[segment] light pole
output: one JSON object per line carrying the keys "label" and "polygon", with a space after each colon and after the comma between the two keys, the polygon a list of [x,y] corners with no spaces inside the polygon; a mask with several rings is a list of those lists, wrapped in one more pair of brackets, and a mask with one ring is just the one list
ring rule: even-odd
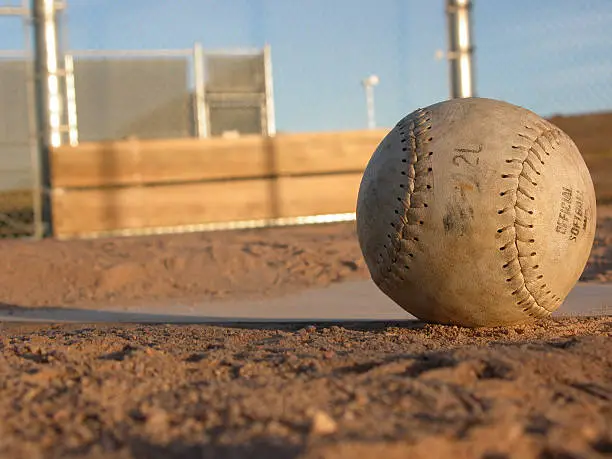
{"label": "light pole", "polygon": [[446,0],[447,25],[448,29],[448,53],[450,77],[450,98],[465,98],[474,96],[473,54],[473,50],[471,26],[471,20],[472,0]]}
{"label": "light pole", "polygon": [[37,178],[40,192],[39,201],[41,224],[41,237],[53,236],[51,190],[52,186],[50,168],[50,150],[62,144],[62,106],[60,86],[59,49],[57,29],[56,24],[58,5],[55,0],[31,0],[31,17],[35,39],[34,60],[35,103],[37,118],[37,125],[39,156],[39,173]]}
{"label": "light pole", "polygon": [[374,129],[376,125],[375,118],[374,93],[374,86],[379,85],[379,77],[376,75],[371,75],[361,81],[364,88],[366,97],[367,114],[368,124],[368,129]]}

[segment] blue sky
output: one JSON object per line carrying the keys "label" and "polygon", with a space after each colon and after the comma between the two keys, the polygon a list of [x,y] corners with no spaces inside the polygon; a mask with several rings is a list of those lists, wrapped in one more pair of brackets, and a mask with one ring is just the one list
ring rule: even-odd
{"label": "blue sky", "polygon": [[[448,98],[447,63],[434,58],[437,49],[446,49],[444,0],[68,0],[68,44],[71,49],[136,49],[189,48],[197,41],[207,48],[258,47],[270,42],[273,58],[277,127],[283,131],[302,131],[360,129],[366,126],[366,109],[360,79],[371,73],[379,74],[381,81],[376,90],[377,121],[380,126],[390,126],[411,110]],[[612,109],[612,1],[608,0],[475,0],[473,17],[477,95],[502,99],[527,107],[545,116],[555,113],[575,113]],[[15,49],[23,46],[21,26],[18,20],[1,18],[0,23],[0,48]]]}

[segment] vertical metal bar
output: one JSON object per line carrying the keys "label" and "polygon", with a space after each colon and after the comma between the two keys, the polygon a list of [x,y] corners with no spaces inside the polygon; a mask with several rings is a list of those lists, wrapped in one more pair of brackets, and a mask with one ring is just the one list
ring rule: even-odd
{"label": "vertical metal bar", "polygon": [[70,145],[74,146],[78,145],[78,128],[77,115],[76,94],[73,56],[66,54],[64,59],[65,81],[66,100],[69,140]]}
{"label": "vertical metal bar", "polygon": [[462,98],[474,96],[473,54],[474,49],[472,45],[471,20],[472,0],[447,0],[446,7],[448,31],[448,57],[449,61],[450,93],[450,98]]}
{"label": "vertical metal bar", "polygon": [[45,108],[45,126],[50,146],[55,147],[61,145],[62,141],[61,131],[62,111],[62,106],[60,89],[59,60],[58,56],[59,52],[58,37],[56,26],[56,13],[54,0],[33,0],[34,31],[36,39],[35,47],[36,51],[35,60],[36,77],[44,98]]}
{"label": "vertical metal bar", "polygon": [[374,87],[370,84],[365,85],[366,101],[367,109],[368,125],[368,129],[374,129],[376,125],[375,117],[374,98]]}
{"label": "vertical metal bar", "polygon": [[375,114],[374,91],[374,87],[379,84],[379,77],[373,74],[362,80],[361,83],[364,88],[366,100],[367,118],[367,123],[368,129],[374,129],[376,126]]}
{"label": "vertical metal bar", "polygon": [[194,87],[195,85],[195,116],[196,134],[198,138],[204,138],[208,137],[208,125],[206,105],[205,88],[205,79],[204,58],[203,49],[200,43],[195,43],[193,51]]}
{"label": "vertical metal bar", "polygon": [[55,19],[56,13],[54,0],[32,0],[32,7],[31,7],[35,41],[34,69],[35,94],[39,151],[41,196],[41,213],[44,236],[53,236],[51,196],[50,149],[61,144],[61,111],[60,90],[58,70],[58,50],[57,33]]}
{"label": "vertical metal bar", "polygon": [[29,0],[22,0],[22,8],[25,13],[22,17],[23,23],[25,64],[26,70],[26,88],[27,110],[28,134],[28,144],[30,159],[32,187],[33,237],[38,240],[43,237],[44,230],[41,211],[42,207],[41,199],[42,195],[41,190],[39,157],[35,103],[35,94],[33,70],[31,27],[31,21],[29,5]]}
{"label": "vertical metal bar", "polygon": [[276,135],[276,125],[273,84],[273,74],[271,52],[271,45],[266,44],[263,51],[264,61],[265,94],[266,131],[266,135],[271,137]]}

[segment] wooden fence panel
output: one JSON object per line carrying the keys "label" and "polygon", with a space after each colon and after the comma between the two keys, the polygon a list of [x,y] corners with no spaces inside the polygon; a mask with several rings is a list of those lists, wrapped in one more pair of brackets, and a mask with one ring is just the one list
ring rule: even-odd
{"label": "wooden fence panel", "polygon": [[361,173],[304,177],[286,177],[275,179],[240,180],[225,182],[187,183],[182,184],[98,189],[74,189],[56,190],[53,197],[54,205],[54,225],[56,234],[61,237],[74,236],[90,233],[118,230],[176,226],[235,221],[254,220],[299,216],[354,212]]}
{"label": "wooden fence panel", "polygon": [[63,146],[52,150],[51,154],[53,186],[57,188],[74,187],[90,187],[116,185],[140,185],[146,183],[156,183],[220,179],[229,177],[244,178],[266,176],[270,171],[270,163],[268,141],[260,136],[247,136],[236,139],[217,138],[204,140],[192,139],[160,140],[130,140],[111,142],[84,143],[75,147]]}
{"label": "wooden fence panel", "polygon": [[282,217],[293,217],[313,215],[319,215],[355,212],[358,191],[362,173],[342,174],[281,178],[278,182],[279,212]]}
{"label": "wooden fence panel", "polygon": [[[76,147],[63,146],[52,151],[54,223],[56,234],[61,237],[129,229],[134,230],[152,228],[355,212],[358,189],[364,168],[375,149],[388,131],[383,129],[369,131],[281,134],[271,138],[248,136],[236,138],[149,140],[130,140],[82,144]],[[593,178],[599,203],[612,201],[612,157],[608,154],[584,154]]]}
{"label": "wooden fence panel", "polygon": [[598,204],[612,204],[612,152],[611,154],[589,155],[584,155],[585,162],[590,172],[594,185]]}
{"label": "wooden fence panel", "polygon": [[324,173],[363,171],[376,148],[386,134],[387,130],[371,130],[366,131],[297,134],[277,136],[274,141],[276,162],[275,171],[280,175],[294,175]]}
{"label": "wooden fence panel", "polygon": [[272,217],[269,184],[262,180],[244,180],[228,184],[220,182],[142,187],[132,187],[104,189],[89,189],[57,191],[54,195],[54,220],[55,232],[59,235],[68,235],[120,229],[132,229],[162,226],[177,226],[201,223],[268,218]]}
{"label": "wooden fence panel", "polygon": [[52,181],[55,188],[87,187],[215,180],[230,178],[259,178],[280,175],[295,175],[340,172],[356,172],[364,169],[375,148],[386,133],[385,129],[368,131],[340,132],[309,134],[285,134],[270,138],[251,136],[232,138],[153,140],[130,140],[84,143],[75,147],[63,146],[52,150]]}

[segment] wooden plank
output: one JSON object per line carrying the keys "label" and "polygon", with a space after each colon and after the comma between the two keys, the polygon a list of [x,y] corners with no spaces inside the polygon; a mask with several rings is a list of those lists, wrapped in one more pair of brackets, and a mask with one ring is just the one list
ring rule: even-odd
{"label": "wooden plank", "polygon": [[577,145],[581,153],[585,156],[605,154],[612,154],[612,112],[605,112],[601,113],[596,113],[575,115],[553,116],[549,120],[569,135]]}
{"label": "wooden plank", "polygon": [[271,161],[269,158],[267,140],[260,136],[246,136],[234,139],[219,138],[209,139],[133,140],[83,143],[75,147],[63,146],[53,149],[51,153],[53,186],[58,188],[71,187],[89,187],[119,185],[134,185],[180,181],[191,181],[208,179],[261,177],[269,174]]}
{"label": "wooden plank", "polygon": [[[55,226],[58,237],[92,232],[165,226],[176,226],[220,222],[354,212],[362,173],[354,173],[311,176],[283,177],[276,179],[261,179],[151,186],[108,189],[95,189],[55,190],[53,195]],[[612,179],[612,160],[600,156],[585,158],[592,172],[599,203],[611,201],[612,197]]]}
{"label": "wooden plank", "polygon": [[59,188],[141,184],[212,180],[228,178],[258,178],[275,175],[342,172],[363,170],[374,150],[387,131],[382,130],[303,134],[280,134],[272,139],[259,136],[246,136],[238,138],[183,139],[171,140],[130,140],[84,143],[75,147],[63,146],[52,150],[52,186]]}
{"label": "wooden plank", "polygon": [[598,204],[608,204],[612,203],[612,155],[595,154],[593,155],[585,155],[584,158],[591,175],[594,185]]}
{"label": "wooden plank", "polygon": [[276,162],[275,168],[279,175],[290,174],[303,174],[363,171],[376,148],[388,131],[383,129],[375,130],[340,132],[295,134],[287,135],[279,135],[275,137],[274,148]]}
{"label": "wooden plank", "polygon": [[218,222],[267,218],[272,217],[271,184],[264,180],[247,180],[228,183],[219,182],[106,189],[92,189],[58,190],[53,194],[55,232],[57,236],[65,236],[91,232],[166,226],[177,226],[211,222]]}
{"label": "wooden plank", "polygon": [[265,179],[168,185],[106,189],[76,189],[56,190],[53,195],[55,232],[57,236],[70,236],[101,231],[201,224],[205,223],[250,220],[323,214],[354,212],[361,173],[307,177],[289,177],[277,179]]}
{"label": "wooden plank", "polygon": [[355,212],[358,190],[363,173],[351,173],[347,174],[295,177],[279,179],[279,212],[284,217],[291,217]]}

